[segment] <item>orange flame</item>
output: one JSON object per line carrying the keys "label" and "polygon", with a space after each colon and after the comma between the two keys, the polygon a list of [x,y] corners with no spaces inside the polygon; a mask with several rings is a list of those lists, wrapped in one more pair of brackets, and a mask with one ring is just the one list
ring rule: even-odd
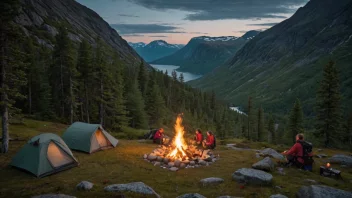
{"label": "orange flame", "polygon": [[328,168],[330,168],[331,165],[329,164],[331,163],[327,163],[326,166]]}
{"label": "orange flame", "polygon": [[166,156],[173,159],[178,159],[182,160],[183,157],[187,156],[185,152],[186,148],[187,150],[187,145],[183,137],[184,133],[184,128],[182,125],[182,119],[180,115],[179,114],[176,120],[176,123],[174,127],[176,134],[172,144],[175,148]]}

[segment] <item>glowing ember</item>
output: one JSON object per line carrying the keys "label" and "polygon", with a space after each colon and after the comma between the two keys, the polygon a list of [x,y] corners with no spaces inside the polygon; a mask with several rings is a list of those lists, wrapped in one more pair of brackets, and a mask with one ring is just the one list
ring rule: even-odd
{"label": "glowing ember", "polygon": [[182,160],[183,157],[184,159],[187,155],[185,151],[187,148],[187,144],[186,144],[183,136],[184,134],[184,128],[182,125],[182,119],[180,115],[179,115],[176,120],[176,123],[174,127],[175,131],[176,134],[172,143],[172,147],[174,147],[174,149],[166,156],[169,158],[174,159],[178,159]]}
{"label": "glowing ember", "polygon": [[328,168],[330,168],[331,165],[329,164],[331,163],[327,163],[326,166]]}

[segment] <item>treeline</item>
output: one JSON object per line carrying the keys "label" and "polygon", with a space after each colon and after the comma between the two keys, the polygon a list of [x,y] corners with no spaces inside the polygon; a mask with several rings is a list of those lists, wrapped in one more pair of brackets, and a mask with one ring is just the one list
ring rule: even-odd
{"label": "treeline", "polygon": [[281,144],[291,144],[295,142],[295,136],[299,133],[304,133],[307,141],[313,142],[315,145],[327,147],[342,148],[352,149],[352,112],[344,112],[341,101],[342,97],[339,84],[339,77],[337,68],[334,62],[330,61],[323,69],[323,74],[322,79],[319,83],[320,85],[316,95],[315,117],[311,118],[305,117],[302,110],[301,101],[297,98],[289,114],[290,115],[279,116],[275,116],[270,113],[266,113],[266,119],[264,119],[264,113],[262,108],[254,109],[254,105],[251,96],[248,100],[247,112],[248,116],[247,120],[247,126],[243,125],[244,128],[241,133],[236,135],[255,141],[266,141],[270,143]]}
{"label": "treeline", "polygon": [[184,113],[184,123],[187,131],[193,133],[195,128],[201,128],[205,130],[212,130],[221,138],[233,135],[235,126],[240,116],[229,109],[227,105],[217,100],[214,93],[206,93],[194,89],[184,83],[183,75],[178,76],[174,71],[171,78],[165,73],[143,65],[143,61],[137,60],[128,66],[121,61],[117,52],[98,38],[93,45],[84,40],[80,43],[72,42],[68,36],[69,30],[63,26],[59,27],[59,32],[53,40],[54,44],[53,50],[38,43],[36,37],[26,37],[20,28],[15,25],[12,21],[18,9],[16,1],[2,1],[7,7],[13,9],[2,12],[1,37],[1,109],[3,126],[2,151],[7,152],[9,138],[8,123],[25,115],[36,119],[56,121],[69,124],[76,121],[81,121],[91,123],[99,123],[112,131],[122,131],[127,127],[142,129],[154,128],[166,125],[172,127],[177,114]]}

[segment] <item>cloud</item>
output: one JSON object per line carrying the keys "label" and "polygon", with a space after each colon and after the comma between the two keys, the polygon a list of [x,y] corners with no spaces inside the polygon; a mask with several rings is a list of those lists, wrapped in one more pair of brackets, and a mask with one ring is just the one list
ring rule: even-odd
{"label": "cloud", "polygon": [[201,32],[187,32],[190,34],[196,34],[207,35],[209,33]]}
{"label": "cloud", "polygon": [[118,14],[118,16],[125,17],[134,18],[138,18],[141,16],[127,14]]}
{"label": "cloud", "polygon": [[188,12],[185,19],[193,21],[204,20],[212,20],[235,19],[254,19],[258,20],[260,18],[287,18],[279,14],[290,14],[296,11],[297,6],[301,6],[310,0],[248,0],[201,0],[166,0],[168,1],[160,0],[128,0],[130,1],[147,8],[157,10],[165,11],[170,9],[175,10],[180,10]]}
{"label": "cloud", "polygon": [[144,35],[140,34],[126,34],[121,36],[125,37],[144,37]]}
{"label": "cloud", "polygon": [[175,26],[164,24],[110,24],[110,26],[117,30],[121,35],[132,34],[141,34],[160,33],[185,33],[187,32],[179,31],[180,28]]}
{"label": "cloud", "polygon": [[169,37],[164,35],[156,36],[158,35],[154,35],[152,36],[148,36],[151,37],[159,37],[157,38],[165,37]]}
{"label": "cloud", "polygon": [[273,26],[279,23],[261,23],[259,24],[247,24],[247,26]]}

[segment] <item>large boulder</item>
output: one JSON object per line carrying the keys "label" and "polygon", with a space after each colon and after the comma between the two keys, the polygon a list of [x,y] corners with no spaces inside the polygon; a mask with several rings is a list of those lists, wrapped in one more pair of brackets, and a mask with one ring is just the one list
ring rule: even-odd
{"label": "large boulder", "polygon": [[224,179],[215,177],[209,177],[211,178],[206,178],[199,181],[204,185],[202,186],[210,185],[219,184],[224,182]]}
{"label": "large boulder", "polygon": [[269,148],[267,148],[260,151],[261,154],[266,156],[270,156],[276,159],[282,160],[285,159],[284,156],[273,149]]}
{"label": "large boulder", "polygon": [[31,198],[76,198],[76,197],[68,195],[62,194],[45,194],[43,195],[34,196]]}
{"label": "large boulder", "polygon": [[263,171],[249,168],[242,168],[233,173],[232,178],[238,182],[243,183],[245,183],[257,185],[270,185],[272,182],[273,176],[270,174]]}
{"label": "large boulder", "polygon": [[252,165],[252,168],[266,171],[270,171],[274,170],[275,166],[274,162],[272,161],[270,157],[265,157],[264,159]]}
{"label": "large boulder", "polygon": [[141,194],[150,195],[154,195],[159,198],[160,197],[153,189],[142,182],[132,182],[134,183],[120,184],[116,184],[110,185],[105,187],[104,190],[110,192],[121,192],[128,191],[137,193]]}
{"label": "large boulder", "polygon": [[184,194],[180,196],[176,197],[179,198],[206,198],[206,197],[197,193],[187,193],[189,194]]}
{"label": "large boulder", "polygon": [[94,184],[90,182],[86,181],[83,181],[81,182],[75,187],[79,190],[88,190],[92,189]]}
{"label": "large boulder", "polygon": [[297,198],[322,198],[326,197],[333,198],[352,198],[352,193],[342,190],[326,186],[322,185],[313,185],[309,186],[302,186],[296,195]]}
{"label": "large boulder", "polygon": [[329,162],[331,163],[335,163],[348,166],[348,167],[352,167],[352,156],[351,156],[340,154],[336,155],[335,155],[328,159]]}

